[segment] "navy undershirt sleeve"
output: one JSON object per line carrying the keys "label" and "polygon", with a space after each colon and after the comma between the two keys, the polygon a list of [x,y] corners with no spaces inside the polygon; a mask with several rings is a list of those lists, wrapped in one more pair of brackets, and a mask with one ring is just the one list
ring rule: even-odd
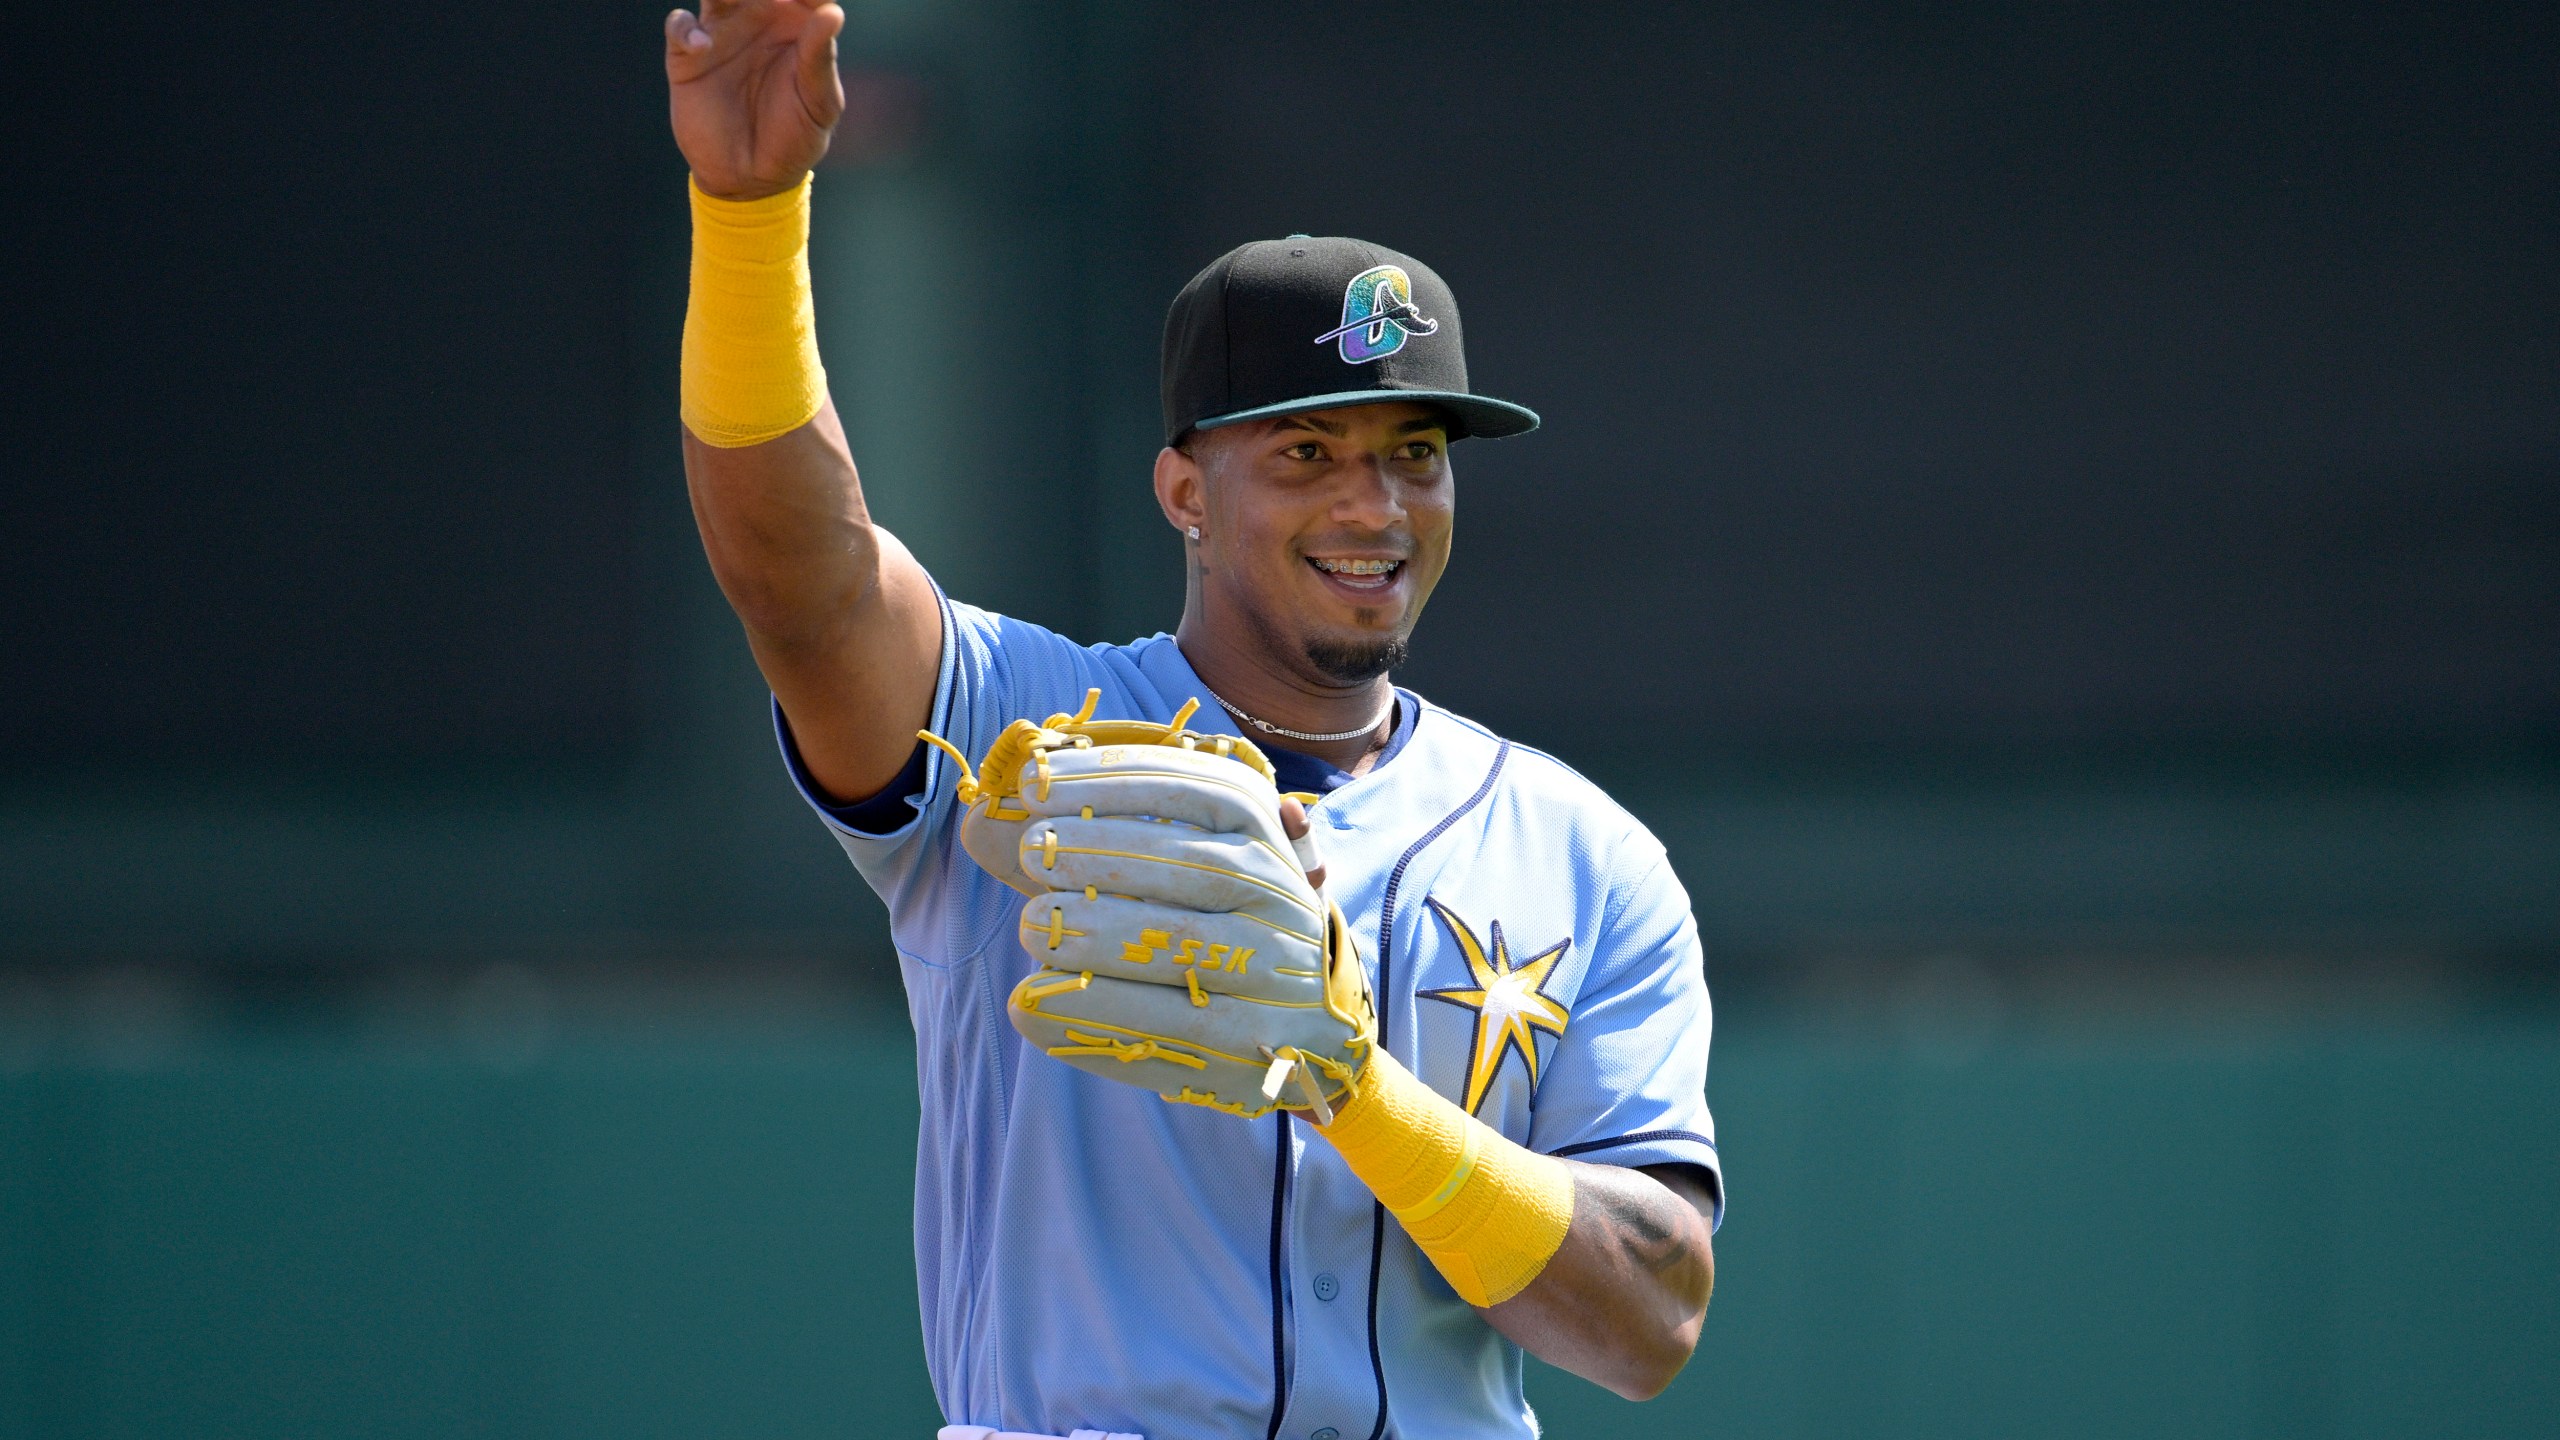
{"label": "navy undershirt sleeve", "polygon": [[812,804],[840,826],[865,835],[886,835],[894,833],[916,816],[916,801],[925,791],[929,750],[918,740],[900,774],[880,791],[861,801],[841,803],[822,798],[825,794],[810,775],[787,723],[781,728],[786,761]]}

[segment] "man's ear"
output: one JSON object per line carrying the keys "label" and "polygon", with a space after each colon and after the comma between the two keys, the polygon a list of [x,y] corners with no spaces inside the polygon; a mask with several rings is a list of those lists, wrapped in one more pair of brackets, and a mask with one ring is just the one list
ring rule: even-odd
{"label": "man's ear", "polygon": [[1206,520],[1205,479],[1200,465],[1194,456],[1176,448],[1166,447],[1159,452],[1155,462],[1153,484],[1160,508],[1170,524],[1179,532],[1203,525]]}

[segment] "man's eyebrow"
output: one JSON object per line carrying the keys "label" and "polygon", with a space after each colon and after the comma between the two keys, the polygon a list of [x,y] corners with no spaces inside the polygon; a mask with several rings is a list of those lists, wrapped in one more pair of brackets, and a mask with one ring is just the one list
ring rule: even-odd
{"label": "man's eyebrow", "polygon": [[1425,416],[1408,420],[1398,427],[1397,434],[1412,434],[1449,428],[1449,423],[1445,418],[1433,416]]}
{"label": "man's eyebrow", "polygon": [[1274,425],[1275,432],[1296,428],[1313,430],[1339,438],[1347,434],[1347,427],[1339,422],[1333,422],[1311,414],[1282,417]]}

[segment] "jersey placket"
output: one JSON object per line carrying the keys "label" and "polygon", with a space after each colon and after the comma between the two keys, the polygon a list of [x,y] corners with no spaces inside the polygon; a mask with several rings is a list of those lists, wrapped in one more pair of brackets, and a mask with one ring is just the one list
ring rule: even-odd
{"label": "jersey placket", "polygon": [[[1370,1331],[1370,1258],[1373,1197],[1328,1144],[1307,1125],[1286,1121],[1295,1140],[1283,1228],[1281,1315],[1287,1338],[1289,1385],[1285,1403],[1270,1430],[1274,1440],[1364,1439],[1376,1425],[1377,1394]],[[1332,877],[1327,894],[1345,908],[1374,984],[1379,973],[1377,923],[1385,870],[1396,858],[1393,852],[1378,856],[1359,822],[1357,795],[1347,786],[1312,807]],[[1379,998],[1379,1002],[1409,1012],[1410,995]]]}

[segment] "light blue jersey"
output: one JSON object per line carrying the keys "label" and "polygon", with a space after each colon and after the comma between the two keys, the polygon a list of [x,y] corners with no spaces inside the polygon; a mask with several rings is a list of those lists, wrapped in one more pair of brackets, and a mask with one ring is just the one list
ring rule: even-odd
{"label": "light blue jersey", "polygon": [[[888,908],[917,1036],[922,1115],[916,1199],[916,1253],[928,1367],[948,1421],[1059,1435],[1084,1426],[1170,1440],[1535,1435],[1519,1351],[1462,1301],[1319,1135],[1284,1114],[1248,1122],[1084,1074],[1024,1044],[1005,1018],[1004,997],[1035,965],[1015,939],[1021,896],[978,868],[959,847],[951,768],[936,754],[911,819],[885,834],[862,834],[829,814],[830,828]],[[1711,1016],[1691,907],[1658,842],[1633,818],[1561,763],[1403,693],[1411,729],[1385,761],[1314,806],[1332,897],[1350,920],[1377,994],[1381,1042],[1426,1082],[1531,1150],[1605,1164],[1719,1167],[1705,1091]],[[1029,624],[948,601],[932,728],[976,756],[1013,720],[1078,710],[1088,687],[1101,690],[1100,717],[1162,721],[1196,698],[1195,729],[1235,734],[1170,637],[1086,648]]]}

